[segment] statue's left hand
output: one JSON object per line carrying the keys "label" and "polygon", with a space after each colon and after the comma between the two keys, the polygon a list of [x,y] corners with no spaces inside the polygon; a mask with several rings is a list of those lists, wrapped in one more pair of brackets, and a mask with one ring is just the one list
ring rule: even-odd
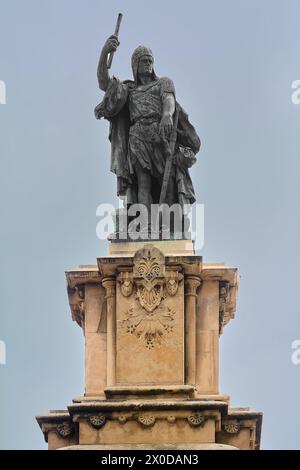
{"label": "statue's left hand", "polygon": [[173,120],[171,116],[170,115],[166,115],[164,116],[163,116],[160,122],[159,129],[159,134],[164,138],[165,138],[169,137],[172,131],[173,125]]}

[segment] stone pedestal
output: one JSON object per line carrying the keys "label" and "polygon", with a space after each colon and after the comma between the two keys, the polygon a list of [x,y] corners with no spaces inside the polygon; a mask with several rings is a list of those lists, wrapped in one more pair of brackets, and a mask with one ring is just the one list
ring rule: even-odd
{"label": "stone pedestal", "polygon": [[110,244],[110,257],[99,257],[95,266],[81,266],[77,269],[66,272],[69,301],[73,319],[82,327],[85,338],[85,395],[74,399],[67,411],[37,416],[37,420],[51,449],[259,449],[262,414],[245,408],[231,410],[228,396],[219,394],[218,373],[219,355],[218,351],[219,337],[225,325],[234,317],[239,279],[236,269],[220,264],[204,264],[201,257],[195,255],[191,241],[143,242]]}

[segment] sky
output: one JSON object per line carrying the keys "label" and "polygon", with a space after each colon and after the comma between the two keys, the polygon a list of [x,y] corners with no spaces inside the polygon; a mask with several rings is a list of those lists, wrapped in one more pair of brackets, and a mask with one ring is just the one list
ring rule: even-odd
{"label": "sky", "polygon": [[177,99],[187,111],[201,138],[202,147],[191,173],[198,201],[205,205],[205,243],[199,253],[205,262],[224,262],[239,269],[241,282],[236,318],[225,329],[220,341],[220,391],[230,395],[232,406],[249,406],[263,413],[262,448],[267,449],[300,449],[299,422],[300,365],[292,362],[292,342],[300,339],[299,252],[300,106],[292,102],[292,82],[300,79],[299,42],[300,3],[296,0],[167,0],[163,1],[39,0],[0,0],[0,81],[6,85],[6,104],[0,104],[0,211],[1,215],[0,270],[1,311],[0,318],[0,340],[6,347],[6,364],[0,365],[0,449],[45,449],[46,445],[34,417],[51,409],[64,409],[73,398],[83,393],[83,337],[81,329],[72,322],[68,305],[64,271],[82,264],[95,264],[97,256],[107,254],[108,242],[96,238],[96,207],[103,202],[116,204],[116,180],[109,170],[108,122],[95,121],[93,110],[103,96],[97,85],[96,71],[99,54],[104,41],[113,31],[118,11],[124,15],[120,33],[120,46],[114,58],[112,73],[122,79],[131,78],[130,60],[133,49],[140,44],[150,46],[155,56],[155,70],[158,75],[171,77],[175,84]]}

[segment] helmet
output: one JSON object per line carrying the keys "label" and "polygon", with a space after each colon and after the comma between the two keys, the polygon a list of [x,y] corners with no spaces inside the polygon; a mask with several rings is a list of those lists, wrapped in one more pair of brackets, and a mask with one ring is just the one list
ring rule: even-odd
{"label": "helmet", "polygon": [[[134,80],[137,84],[137,82],[138,67],[139,61],[142,56],[149,55],[154,59],[154,57],[151,49],[144,46],[140,45],[134,51],[132,55],[131,61],[133,76],[134,76]],[[153,69],[153,75],[156,79],[156,75]]]}

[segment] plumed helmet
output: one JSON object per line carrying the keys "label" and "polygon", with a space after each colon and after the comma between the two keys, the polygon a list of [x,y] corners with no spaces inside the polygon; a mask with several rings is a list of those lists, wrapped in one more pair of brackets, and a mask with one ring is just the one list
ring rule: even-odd
{"label": "plumed helmet", "polygon": [[[154,57],[151,49],[144,46],[140,45],[133,52],[131,60],[132,70],[135,82],[137,82],[137,77],[138,67],[139,61],[142,56],[148,55],[152,57],[154,60]],[[156,76],[153,69],[153,75],[156,79]]]}

